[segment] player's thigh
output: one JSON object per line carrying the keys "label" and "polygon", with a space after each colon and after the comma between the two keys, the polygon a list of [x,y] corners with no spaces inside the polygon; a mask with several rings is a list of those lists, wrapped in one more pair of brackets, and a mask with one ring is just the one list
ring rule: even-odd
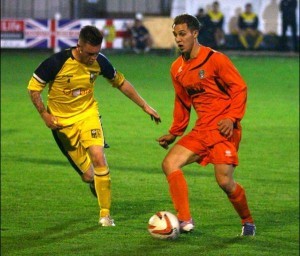
{"label": "player's thigh", "polygon": [[104,151],[104,147],[102,146],[97,145],[93,145],[89,147],[88,150],[91,160],[95,168],[96,167],[108,166],[107,162]]}
{"label": "player's thigh", "polygon": [[98,116],[93,116],[84,120],[82,124],[81,137],[81,141],[82,145],[86,148],[88,152],[94,167],[106,166],[108,164],[107,163],[104,152],[104,139],[102,127],[101,122]]}
{"label": "player's thigh", "polygon": [[81,128],[80,141],[83,146],[87,149],[92,146],[99,146],[103,147],[104,145],[104,139],[103,132],[100,119],[98,116],[90,116],[82,121]]}
{"label": "player's thigh", "polygon": [[77,123],[73,125],[59,130],[53,131],[53,135],[55,140],[62,152],[67,158],[76,171],[80,174],[85,173],[89,169],[91,162],[90,158],[86,150],[80,142],[80,131],[78,126],[81,126]]}
{"label": "player's thigh", "polygon": [[91,167],[91,160],[89,155],[86,149],[80,144],[79,145],[76,149],[67,152],[69,156],[75,164],[81,171],[82,173],[86,173]]}
{"label": "player's thigh", "polygon": [[239,161],[238,160],[238,156],[237,149],[235,145],[235,144],[228,140],[224,140],[217,143],[210,148],[209,157],[209,162],[215,165],[219,164],[223,164],[237,166]]}
{"label": "player's thigh", "polygon": [[199,161],[200,157],[192,151],[178,144],[175,144],[170,150],[167,154],[163,161],[162,166],[164,171],[167,175],[173,171],[177,170],[188,164],[192,163],[193,162]]}

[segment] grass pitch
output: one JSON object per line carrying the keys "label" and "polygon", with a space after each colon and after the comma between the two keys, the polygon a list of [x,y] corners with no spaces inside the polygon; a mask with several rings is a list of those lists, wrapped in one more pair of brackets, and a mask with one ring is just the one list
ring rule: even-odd
{"label": "grass pitch", "polygon": [[272,57],[231,57],[249,86],[248,107],[243,123],[243,137],[240,148],[240,166],[236,169],[235,178],[246,188],[249,204],[257,225],[257,236],[253,238],[238,237],[241,231],[239,219],[225,195],[216,185],[211,166],[204,168],[196,164],[183,168],[189,187],[191,210],[197,228],[192,234],[182,235],[176,241],[162,241],[153,239],[147,232],[147,221],[158,210],[174,211],[169,197],[167,183],[159,165],[167,151],[158,146],[155,139],[167,132],[171,122],[174,96],[169,74],[170,65],[175,57],[153,55],[139,56],[126,54],[108,56],[112,62],[135,86],[140,93],[161,115],[162,123],[157,126],[139,109],[103,79],[98,79],[95,93],[100,105],[106,139],[111,147],[106,152],[112,175],[112,215],[117,226],[113,228],[102,228],[98,226],[98,210],[97,201],[91,194],[87,185],[83,183],[56,146],[51,134],[34,108],[27,94],[27,83],[35,68],[49,53],[29,52],[2,52],[1,57],[1,255],[99,255],[103,256],[184,255],[232,256],[237,255],[299,255],[299,64],[297,58]]}

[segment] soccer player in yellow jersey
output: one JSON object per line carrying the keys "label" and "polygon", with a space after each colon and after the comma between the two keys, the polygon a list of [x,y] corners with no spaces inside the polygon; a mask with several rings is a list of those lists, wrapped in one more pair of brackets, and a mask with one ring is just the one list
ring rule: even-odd
{"label": "soccer player in yellow jersey", "polygon": [[[80,174],[83,181],[89,183],[97,196],[100,209],[99,225],[104,226],[115,226],[114,221],[110,216],[111,200],[111,182],[109,169],[104,152],[104,141],[102,128],[98,110],[98,104],[94,97],[94,91],[95,81],[98,76],[103,76],[112,86],[117,88],[125,95],[141,108],[145,112],[158,124],[161,120],[158,114],[138,93],[129,81],[125,79],[124,75],[115,69],[110,62],[104,55],[100,53],[103,36],[99,30],[93,26],[86,26],[81,29],[77,46],[62,51],[51,56],[45,60],[38,66],[28,84],[28,89],[30,97],[35,107],[44,121],[47,127],[51,129],[55,140],[60,149],[67,158],[76,171]],[[48,84],[48,90],[47,107],[43,102],[41,94]]]}
{"label": "soccer player in yellow jersey", "polygon": [[[245,50],[252,48],[255,50],[258,49],[263,40],[263,34],[258,29],[259,20],[257,15],[253,12],[251,3],[247,3],[245,6],[245,11],[241,14],[239,15],[238,19],[239,35],[239,39]],[[251,37],[254,41],[254,42],[253,46],[250,45],[250,41],[248,41],[248,37]]]}
{"label": "soccer player in yellow jersey", "polygon": [[223,29],[224,17],[223,13],[219,10],[220,6],[218,1],[214,1],[212,5],[212,10],[208,11],[208,16],[210,20],[210,23],[214,37],[215,45],[213,46],[217,48],[223,46],[225,43],[225,35]]}

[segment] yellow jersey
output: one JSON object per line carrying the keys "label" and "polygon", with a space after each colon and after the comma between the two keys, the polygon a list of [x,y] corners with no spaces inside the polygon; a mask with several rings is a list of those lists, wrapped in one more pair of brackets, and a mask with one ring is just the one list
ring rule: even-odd
{"label": "yellow jersey", "polygon": [[211,11],[208,12],[208,15],[212,24],[212,25],[214,28],[218,28],[222,29],[223,25],[224,19],[223,13],[219,12],[220,11],[216,12],[215,12],[211,10]]}
{"label": "yellow jersey", "polygon": [[27,89],[34,91],[42,91],[48,84],[47,110],[53,115],[57,117],[59,123],[64,126],[68,126],[77,122],[89,116],[95,115],[99,115],[98,104],[94,97],[94,91],[95,81],[98,76],[101,75],[109,81],[114,87],[118,87],[122,85],[125,79],[124,75],[116,70],[105,56],[100,53],[94,63],[90,66],[80,63],[73,57],[72,52],[73,48],[69,48],[51,56],[44,61],[38,66],[30,80]]}

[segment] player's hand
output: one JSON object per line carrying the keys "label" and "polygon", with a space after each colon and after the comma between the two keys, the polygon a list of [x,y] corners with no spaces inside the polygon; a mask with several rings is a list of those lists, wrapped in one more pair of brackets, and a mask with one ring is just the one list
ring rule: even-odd
{"label": "player's hand", "polygon": [[158,124],[161,122],[161,119],[158,113],[153,108],[146,104],[145,105],[143,108],[144,111],[150,115],[152,121],[153,119],[157,125]]}
{"label": "player's hand", "polygon": [[226,138],[230,138],[233,134],[233,121],[231,119],[227,118],[223,119],[218,122],[218,129],[222,135],[226,137]]}
{"label": "player's hand", "polygon": [[47,112],[45,112],[42,114],[41,115],[47,127],[53,130],[58,129],[64,128],[63,127],[63,126],[59,124],[57,119],[56,117],[52,115]]}
{"label": "player's hand", "polygon": [[157,139],[157,142],[158,140],[160,146],[166,149],[168,149],[168,146],[174,142],[176,138],[176,136],[172,134],[166,134],[168,135],[164,135]]}

